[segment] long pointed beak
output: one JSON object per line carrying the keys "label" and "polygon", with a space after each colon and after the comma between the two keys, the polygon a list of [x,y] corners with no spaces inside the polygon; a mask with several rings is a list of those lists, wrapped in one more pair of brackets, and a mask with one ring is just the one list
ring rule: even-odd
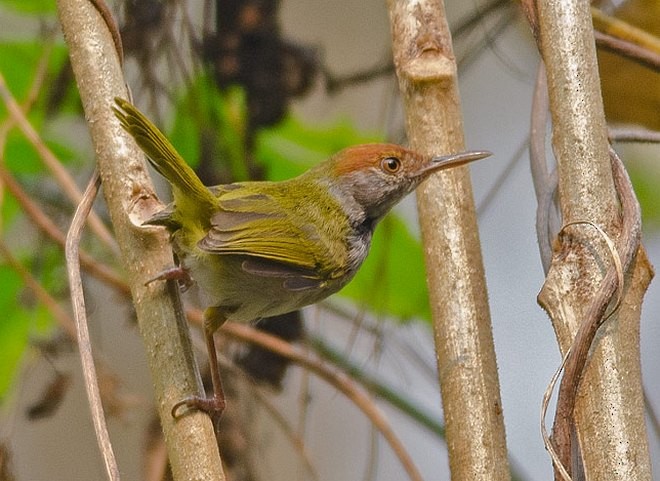
{"label": "long pointed beak", "polygon": [[493,154],[488,151],[469,151],[460,153],[433,157],[425,170],[430,171],[443,170],[447,168],[459,166],[491,156]]}

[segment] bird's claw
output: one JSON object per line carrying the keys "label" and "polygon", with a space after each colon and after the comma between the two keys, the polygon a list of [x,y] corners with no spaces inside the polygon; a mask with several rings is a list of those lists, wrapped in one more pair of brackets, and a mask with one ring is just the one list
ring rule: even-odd
{"label": "bird's claw", "polygon": [[194,283],[189,271],[189,270],[184,267],[180,266],[176,266],[165,270],[160,273],[155,277],[149,280],[144,285],[147,286],[154,282],[158,281],[162,281],[173,280],[177,281],[181,287],[185,291]]}
{"label": "bird's claw", "polygon": [[213,419],[218,419],[222,414],[226,406],[226,402],[224,398],[212,397],[209,398],[200,396],[190,396],[176,403],[171,410],[171,414],[173,418],[178,419],[184,414],[178,411],[184,406],[190,410],[196,410],[205,412]]}

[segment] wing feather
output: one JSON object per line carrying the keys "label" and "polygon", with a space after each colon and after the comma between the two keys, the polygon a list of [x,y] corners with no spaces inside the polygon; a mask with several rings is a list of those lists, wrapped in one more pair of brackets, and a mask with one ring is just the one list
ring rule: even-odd
{"label": "wing feather", "polygon": [[234,183],[231,190],[218,191],[218,197],[220,210],[211,217],[211,226],[206,236],[199,241],[198,246],[205,251],[222,255],[245,255],[269,261],[258,267],[258,263],[253,262],[243,265],[243,269],[256,275],[285,278],[292,290],[302,290],[315,287],[328,278],[337,276],[336,268],[327,264],[327,256],[318,256],[319,233],[312,223],[302,223],[297,219],[288,215],[281,206],[276,195],[265,193],[263,188],[256,194],[247,189],[236,188]]}

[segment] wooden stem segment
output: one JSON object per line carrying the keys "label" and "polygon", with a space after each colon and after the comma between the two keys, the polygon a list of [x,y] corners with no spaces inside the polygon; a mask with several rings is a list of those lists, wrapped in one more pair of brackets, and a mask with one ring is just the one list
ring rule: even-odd
{"label": "wooden stem segment", "polygon": [[201,413],[193,413],[175,421],[170,414],[173,404],[189,395],[199,393],[201,384],[194,366],[192,351],[176,288],[162,283],[144,284],[172,265],[171,249],[164,229],[143,227],[142,223],[160,208],[147,173],[143,156],[133,141],[121,128],[111,109],[114,96],[128,97],[115,44],[106,23],[93,2],[86,0],[57,0],[58,11],[80,95],[90,128],[105,198],[121,253],[152,375],[157,406],[160,416],[174,479],[178,481],[209,480],[225,480],[212,425],[209,418]]}
{"label": "wooden stem segment", "polygon": [[[550,316],[562,353],[569,349],[582,323],[587,321],[590,308],[612,262],[612,256],[601,236],[589,223],[599,226],[614,241],[622,235],[622,219],[613,178],[601,95],[589,1],[581,0],[537,1],[539,42],[546,69],[553,126],[553,145],[558,164],[560,205],[564,224],[575,223],[564,230],[538,300]],[[593,344],[586,370],[578,373],[574,387],[577,394],[574,411],[564,414],[569,423],[555,423],[553,442],[569,472],[573,463],[581,461],[575,446],[571,446],[572,419],[579,443],[586,479],[631,480],[651,480],[649,455],[644,424],[639,355],[639,307],[653,272],[641,247],[627,274],[621,309],[601,329]]]}
{"label": "wooden stem segment", "polygon": [[[502,480],[510,478],[496,364],[485,281],[469,172],[465,166],[433,175],[417,191],[418,206],[427,270],[427,280],[431,299],[438,367],[446,426],[447,442],[452,480]],[[435,155],[463,150],[464,142],[455,63],[448,26],[444,14],[444,4],[439,0],[389,0],[394,60],[406,110],[407,130],[412,149]]]}

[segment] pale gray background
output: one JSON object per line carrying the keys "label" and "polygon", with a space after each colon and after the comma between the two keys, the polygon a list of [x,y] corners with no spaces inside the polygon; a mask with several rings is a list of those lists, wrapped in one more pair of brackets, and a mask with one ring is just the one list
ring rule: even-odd
{"label": "pale gray background", "polygon": [[[551,479],[552,471],[539,434],[539,413],[542,394],[560,360],[551,325],[535,301],[543,280],[534,231],[535,202],[526,154],[516,165],[479,222],[498,360],[509,450],[529,480]],[[513,24],[474,65],[460,75],[467,148],[492,150],[496,156],[471,168],[478,204],[527,136],[534,71],[538,60],[525,24]],[[2,432],[9,433],[15,446],[14,465],[21,481],[104,479],[81,384],[77,358],[73,354],[58,366],[74,374],[74,388],[56,417],[31,424],[17,420]],[[335,73],[349,73],[388,58],[390,48],[389,25],[384,1],[361,1],[283,0],[282,17],[285,30],[292,38],[322,47],[324,59]],[[308,379],[298,370],[288,375],[286,393],[273,397],[295,426],[299,413],[301,385],[309,381],[311,398],[305,430],[309,454],[322,481],[365,480],[372,441],[370,426],[343,397],[317,379]],[[124,391],[134,397],[138,407],[121,421],[110,422],[124,479],[140,479],[139,457],[134,456],[142,446],[141,414],[149,410],[150,389],[141,344],[137,334],[123,322],[125,312],[118,313],[112,294],[103,293],[90,302],[98,351],[127,379]],[[350,327],[340,321],[318,322],[315,308],[309,308],[309,326],[333,338],[336,345],[347,346],[355,360],[367,367],[379,366],[379,373],[438,416],[442,415],[434,375],[422,374],[402,344],[407,344],[432,367],[434,363],[432,340],[425,326],[409,326],[400,330],[386,324],[383,350],[378,361],[374,361],[374,341],[363,335],[352,341]],[[326,123],[348,116],[361,128],[372,130],[386,128],[396,139],[402,124],[395,82],[391,78],[351,89],[331,98],[324,96],[320,82],[312,97],[296,104],[294,111],[305,120]],[[443,444],[388,408],[384,407],[427,480],[448,479],[446,452]],[[660,289],[655,281],[646,296],[642,322],[642,352],[646,386],[655,408],[660,410],[660,384],[658,380]],[[274,468],[271,480],[308,479],[296,453],[272,424],[263,424],[263,456]],[[406,479],[398,462],[381,439],[375,449],[375,479],[383,481]],[[647,231],[644,240],[652,262],[660,265],[660,233]],[[478,3],[452,1],[446,6],[452,23],[473,10]],[[35,378],[27,383],[16,402],[28,402],[37,396],[43,384]],[[657,438],[650,436],[656,471],[660,468],[660,448]],[[414,218],[414,202],[409,202],[402,209]],[[32,372],[51,372],[43,361]]]}

